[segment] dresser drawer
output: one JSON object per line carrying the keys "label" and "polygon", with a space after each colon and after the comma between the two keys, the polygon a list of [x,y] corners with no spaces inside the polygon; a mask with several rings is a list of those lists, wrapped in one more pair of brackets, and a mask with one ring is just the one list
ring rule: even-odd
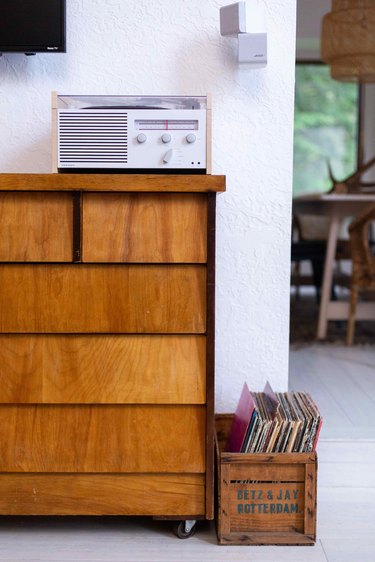
{"label": "dresser drawer", "polygon": [[0,265],[0,331],[4,333],[205,333],[206,321],[206,267],[201,265],[108,265],[104,267],[100,265],[12,265]]}
{"label": "dresser drawer", "polygon": [[112,335],[0,335],[0,403],[33,404],[143,404],[204,404],[206,400],[206,336]]}
{"label": "dresser drawer", "polygon": [[53,261],[60,262],[72,262],[73,211],[72,195],[68,193],[48,193],[0,192],[0,261],[8,261],[27,262],[32,261],[49,262]]}
{"label": "dresser drawer", "polygon": [[205,263],[207,259],[207,196],[200,194],[186,194],[104,193],[88,193],[83,195],[82,253],[84,262],[119,262],[158,263],[162,262],[177,263]]}
{"label": "dresser drawer", "polygon": [[104,472],[201,473],[205,471],[205,406],[61,406],[39,405],[35,406],[1,405],[0,410],[0,472],[77,472],[100,473]]}
{"label": "dresser drawer", "polygon": [[192,515],[203,516],[205,512],[205,474],[72,474],[2,473],[0,477],[0,515],[121,515],[176,516]]}

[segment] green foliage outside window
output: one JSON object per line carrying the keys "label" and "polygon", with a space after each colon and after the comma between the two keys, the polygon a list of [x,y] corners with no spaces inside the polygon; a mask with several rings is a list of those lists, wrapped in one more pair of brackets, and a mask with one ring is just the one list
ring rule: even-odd
{"label": "green foliage outside window", "polygon": [[296,71],[295,117],[294,148],[294,170],[293,191],[295,195],[305,193],[322,192],[330,190],[331,184],[328,174],[327,162],[330,161],[335,177],[341,179],[347,176],[356,168],[357,146],[358,100],[358,87],[353,84],[340,83],[331,79],[329,73],[329,69],[326,65],[304,64],[297,64]]}

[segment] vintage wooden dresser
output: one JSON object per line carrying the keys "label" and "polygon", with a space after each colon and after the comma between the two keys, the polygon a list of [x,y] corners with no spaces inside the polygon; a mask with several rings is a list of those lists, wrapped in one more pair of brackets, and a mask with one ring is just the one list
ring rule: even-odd
{"label": "vintage wooden dresser", "polygon": [[41,515],[102,514],[145,515],[175,519],[213,518],[215,202],[216,192],[225,190],[224,176],[72,174],[1,174],[0,183],[0,514],[32,514]]}

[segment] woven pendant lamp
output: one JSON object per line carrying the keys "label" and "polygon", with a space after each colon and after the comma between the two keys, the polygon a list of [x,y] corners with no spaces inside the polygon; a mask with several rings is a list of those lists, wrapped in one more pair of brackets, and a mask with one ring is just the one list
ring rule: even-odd
{"label": "woven pendant lamp", "polygon": [[331,66],[331,75],[333,79],[345,82],[355,82],[366,83],[375,82],[375,0],[332,0],[332,11],[324,16],[322,25],[321,52],[322,60]]}

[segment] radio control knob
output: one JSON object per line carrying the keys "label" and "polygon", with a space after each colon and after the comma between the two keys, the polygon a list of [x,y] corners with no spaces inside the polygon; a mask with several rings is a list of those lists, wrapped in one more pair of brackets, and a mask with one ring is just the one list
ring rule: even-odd
{"label": "radio control knob", "polygon": [[165,154],[163,158],[163,163],[167,163],[171,162],[171,161],[173,157],[174,153],[173,149],[169,149]]}
{"label": "radio control knob", "polygon": [[186,136],[186,141],[190,144],[195,142],[196,141],[196,137],[195,135],[191,133]]}
{"label": "radio control knob", "polygon": [[161,136],[161,138],[162,142],[167,144],[168,143],[171,141],[171,135],[168,133],[166,133]]}
{"label": "radio control knob", "polygon": [[143,133],[139,133],[141,134],[138,134],[137,138],[137,142],[141,144],[145,142],[146,142],[147,138],[147,136]]}

